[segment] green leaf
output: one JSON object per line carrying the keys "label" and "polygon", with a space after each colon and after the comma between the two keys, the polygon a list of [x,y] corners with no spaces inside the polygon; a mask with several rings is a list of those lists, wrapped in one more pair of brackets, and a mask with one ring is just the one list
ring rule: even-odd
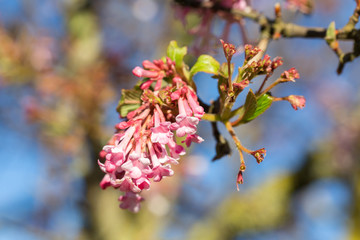
{"label": "green leaf", "polygon": [[176,41],[171,41],[168,47],[167,51],[167,55],[171,60],[175,61],[176,68],[181,68],[183,64],[183,59],[184,57],[187,53],[187,47],[178,47],[178,45]]}
{"label": "green leaf", "polygon": [[[249,122],[253,120],[263,113],[271,106],[272,102],[273,102],[271,97],[269,94],[265,94],[256,99],[256,96],[252,93],[254,92],[250,91],[247,97],[245,104],[245,112],[242,118],[241,123],[245,123]],[[256,102],[254,102],[254,97],[255,99]]]}
{"label": "green leaf", "polygon": [[249,122],[248,121],[248,119],[252,117],[254,115],[257,108],[257,100],[255,95],[251,89],[250,90],[246,98],[246,100],[244,106],[244,114],[242,117],[241,123]]}
{"label": "green leaf", "polygon": [[204,72],[214,74],[218,74],[218,72],[220,68],[220,63],[211,56],[209,55],[201,55],[197,60],[197,61],[191,69],[190,71],[190,75],[191,77],[197,73],[200,72]]}
{"label": "green leaf", "polygon": [[139,84],[134,87],[134,89],[123,89],[121,98],[119,102],[116,110],[119,112],[121,117],[126,117],[128,113],[136,109],[141,106],[141,101],[140,97],[141,97],[143,91],[139,88]]}
{"label": "green leaf", "polygon": [[326,40],[328,44],[330,44],[335,41],[336,41],[336,32],[335,23],[334,21],[330,23],[326,32],[326,35],[325,40]]}
{"label": "green leaf", "polygon": [[265,94],[261,96],[257,99],[257,107],[254,114],[249,118],[247,120],[248,122],[256,118],[263,113],[271,106],[273,101],[272,100],[271,96],[269,94]]}

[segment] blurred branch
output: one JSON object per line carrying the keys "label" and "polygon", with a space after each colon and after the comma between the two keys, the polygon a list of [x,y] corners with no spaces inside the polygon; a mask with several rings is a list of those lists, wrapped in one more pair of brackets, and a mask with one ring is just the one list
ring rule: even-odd
{"label": "blurred branch", "polygon": [[3,228],[7,226],[11,225],[17,228],[21,228],[37,236],[38,237],[51,240],[59,240],[64,238],[64,236],[59,234],[56,234],[50,231],[44,230],[43,228],[37,227],[26,222],[8,218],[2,217],[0,217],[0,226]]}
{"label": "blurred branch", "polygon": [[235,194],[231,195],[227,198],[204,219],[204,221],[199,222],[193,226],[187,239],[228,240],[235,239],[243,233],[255,231],[260,232],[275,228],[287,223],[289,218],[290,193],[292,188],[292,178],[289,176],[279,176],[263,183],[259,186],[242,194]]}
{"label": "blurred branch", "polygon": [[[208,9],[215,13],[222,15],[221,13],[231,14],[234,19],[241,20],[244,18],[254,21],[260,26],[261,40],[266,39],[277,39],[281,37],[286,38],[301,38],[322,39],[326,39],[328,29],[323,27],[308,27],[283,21],[280,13],[275,19],[271,19],[253,9],[248,9],[242,10],[231,8],[225,8],[216,2],[204,1],[195,1],[173,0],[178,4],[195,9]],[[348,53],[342,53],[338,54],[339,60],[339,65],[337,71],[339,75],[341,73],[346,63],[351,62],[360,55],[360,29],[356,29],[355,26],[358,21],[360,10],[359,4],[357,5],[355,10],[348,23],[342,28],[335,31],[336,40],[346,41],[345,40],[353,41],[354,45],[353,51]]]}

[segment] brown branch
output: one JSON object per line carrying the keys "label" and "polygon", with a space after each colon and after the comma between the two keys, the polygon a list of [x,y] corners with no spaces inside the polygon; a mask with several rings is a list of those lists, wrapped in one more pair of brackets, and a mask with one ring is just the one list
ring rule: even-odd
{"label": "brown branch", "polygon": [[[326,38],[327,28],[321,27],[308,27],[291,23],[285,22],[282,20],[280,15],[275,19],[271,19],[260,13],[252,9],[249,11],[248,9],[244,10],[225,8],[215,2],[205,1],[197,0],[199,1],[183,0],[173,0],[183,6],[190,7],[196,9],[209,9],[220,16],[231,14],[234,20],[250,19],[260,25],[261,39],[265,39],[268,41],[279,38],[280,36],[284,38],[301,38],[324,39]],[[337,71],[340,74],[346,63],[350,62],[360,55],[360,49],[359,45],[360,39],[360,29],[356,29],[355,26],[359,20],[360,10],[360,5],[357,5],[352,16],[349,19],[348,23],[343,28],[336,30],[336,40],[350,40],[354,42],[354,51],[344,54],[339,47],[336,52],[339,59],[339,65]]]}

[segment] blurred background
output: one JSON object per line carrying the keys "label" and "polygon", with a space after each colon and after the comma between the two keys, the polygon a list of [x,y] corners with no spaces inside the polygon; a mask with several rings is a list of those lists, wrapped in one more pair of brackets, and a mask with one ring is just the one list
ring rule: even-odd
{"label": "blurred background", "polygon": [[[0,239],[150,239],[238,239],[311,239],[360,239],[360,136],[359,59],[347,64],[341,76],[336,74],[337,58],[323,40],[301,39],[282,39],[271,42],[267,52],[271,57],[282,56],[285,62],[277,74],[293,66],[299,70],[300,78],[296,83],[283,84],[273,91],[274,96],[305,95],[308,104],[303,110],[295,112],[287,102],[275,103],[262,117],[236,129],[239,137],[249,149],[267,148],[267,156],[259,166],[251,156],[246,157],[247,169],[244,175],[244,183],[237,193],[235,182],[240,163],[237,151],[214,162],[210,161],[215,155],[215,143],[209,122],[202,122],[198,133],[206,141],[191,148],[178,166],[174,166],[175,175],[151,186],[152,190],[144,193],[145,201],[140,212],[135,214],[119,209],[117,200],[119,192],[113,189],[100,190],[99,183],[103,175],[97,165],[97,154],[113,133],[119,118],[115,110],[122,88],[131,88],[137,81],[130,71],[146,59],[158,59],[165,55],[169,40],[176,40],[180,46],[189,45],[189,55],[185,58],[191,66],[199,53],[207,53],[224,62],[218,39],[224,36],[224,29],[228,29],[227,39],[240,48],[244,42],[256,44],[258,36],[258,25],[246,20],[241,32],[237,24],[230,25],[221,17],[202,12],[185,12],[170,1],[155,0],[0,0]],[[314,0],[314,12],[309,16],[293,10],[283,10],[284,19],[301,25],[326,27],[333,20],[339,28],[346,24],[355,7],[354,0]],[[205,102],[217,99],[216,81],[206,74],[197,74],[196,79],[199,97]],[[252,0],[254,8],[273,18],[274,1]],[[239,54],[233,58],[236,65],[242,65],[243,55]],[[209,18],[207,28],[197,28],[204,18]],[[221,132],[230,142],[231,138],[220,125]],[[342,48],[350,49],[351,45],[344,43]]]}

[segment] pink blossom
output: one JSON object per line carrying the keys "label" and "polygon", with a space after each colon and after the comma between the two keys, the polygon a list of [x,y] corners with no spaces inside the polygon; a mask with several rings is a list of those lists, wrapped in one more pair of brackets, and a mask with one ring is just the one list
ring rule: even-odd
{"label": "pink blossom", "polygon": [[228,8],[233,8],[239,10],[244,10],[247,6],[246,0],[222,0],[221,3],[222,6]]}
{"label": "pink blossom", "polygon": [[136,160],[138,160],[141,156],[141,147],[142,143],[139,139],[136,143],[136,145],[135,149],[132,149],[131,153],[130,153],[128,158],[133,161]]}
{"label": "pink blossom", "polygon": [[173,137],[173,133],[170,131],[170,127],[171,123],[169,121],[163,122],[160,123],[160,117],[158,112],[155,112],[154,116],[155,120],[155,127],[151,128],[152,133],[151,136],[151,141],[154,143],[158,142],[161,144],[167,144],[169,140],[169,139]]}
{"label": "pink blossom", "polygon": [[153,166],[152,171],[148,176],[154,180],[156,182],[161,181],[162,178],[166,176],[172,176],[174,172],[171,170],[171,166],[169,164],[165,165],[161,165],[161,164],[156,153],[152,144],[153,143],[148,142],[148,146],[150,154],[150,156]]}
{"label": "pink blossom", "polygon": [[103,150],[107,153],[105,156],[105,162],[104,166],[107,173],[111,173],[115,171],[115,169],[121,165],[125,161],[126,149],[135,131],[135,127],[131,127],[126,130],[125,134],[121,136],[119,143],[114,145],[108,145],[104,146]]}
{"label": "pink blossom", "polygon": [[303,96],[291,95],[287,97],[287,99],[290,103],[294,109],[294,110],[298,110],[298,108],[303,109],[305,106],[306,101],[304,97]]}
{"label": "pink blossom", "polygon": [[[178,153],[175,157],[172,153],[172,146],[176,145],[176,143],[172,140],[174,139],[170,139],[168,145],[170,152],[170,157],[165,147],[165,145],[159,144],[153,144],[154,148],[155,151],[160,163],[163,164],[171,163],[172,164],[178,164],[179,155]],[[177,145],[179,146],[183,149],[180,150],[180,153],[184,153],[182,155],[186,154],[184,149],[181,145]]]}
{"label": "pink blossom", "polygon": [[170,131],[170,127],[171,123],[169,122],[163,122],[157,127],[152,128],[151,131],[152,131],[151,140],[154,143],[158,142],[161,144],[167,144],[169,140],[169,139],[173,137],[173,133]]}
{"label": "pink blossom", "polygon": [[194,114],[194,116],[200,119],[204,115],[204,111],[203,107],[201,107],[195,98],[197,96],[194,96],[192,91],[188,91],[186,96],[187,96],[188,103],[189,103],[192,110]]}
{"label": "pink blossom", "polygon": [[105,159],[104,168],[107,170],[105,171],[110,173],[113,172],[116,168],[116,167],[121,165],[124,161],[124,155],[122,151],[119,151],[119,149],[112,146],[107,145],[102,149],[106,152]]}
{"label": "pink blossom", "polygon": [[120,208],[129,210],[136,213],[137,212],[140,210],[140,202],[144,200],[144,198],[143,198],[138,194],[130,192],[126,192],[125,195],[119,197],[118,201],[123,202],[120,204]]}
{"label": "pink blossom", "polygon": [[195,117],[192,117],[188,115],[190,113],[186,110],[190,107],[187,105],[187,101],[182,98],[179,98],[178,103],[179,113],[180,114],[176,116],[176,122],[171,124],[170,129],[172,130],[176,130],[176,134],[178,137],[182,137],[186,135],[187,134],[195,134],[197,129],[197,124],[199,123],[199,119]]}
{"label": "pink blossom", "polygon": [[136,166],[134,166],[133,162],[130,160],[126,161],[121,167],[123,170],[127,171],[128,174],[131,178],[136,179],[140,178],[142,176],[142,172],[140,168]]}
{"label": "pink blossom", "polygon": [[105,166],[106,172],[112,173],[116,168],[116,166],[112,161],[108,160],[105,161]]}
{"label": "pink blossom", "polygon": [[135,180],[137,181],[135,181],[136,185],[142,190],[151,188],[150,187],[150,179],[149,181],[148,177],[141,177]]}
{"label": "pink blossom", "polygon": [[172,176],[174,173],[169,164],[165,164],[167,165],[161,165],[157,167],[153,168],[153,170],[151,174],[148,176],[151,178],[153,178],[154,182],[158,182],[162,180],[162,178],[168,176]]}
{"label": "pink blossom", "polygon": [[175,159],[179,159],[180,156],[185,155],[186,152],[185,151],[184,147],[180,145],[176,144],[174,140],[170,140],[168,144],[168,145],[170,152],[171,157]]}
{"label": "pink blossom", "polygon": [[189,135],[187,135],[186,139],[183,141],[181,142],[183,143],[185,142],[187,147],[190,147],[192,142],[199,143],[203,142],[205,140],[199,136],[195,134],[191,135],[190,133]]}
{"label": "pink blossom", "polygon": [[105,189],[110,186],[111,186],[110,176],[109,174],[105,174],[105,175],[100,183],[100,187],[103,189]]}
{"label": "pink blossom", "polygon": [[176,134],[178,137],[182,137],[186,135],[187,134],[195,134],[197,130],[197,126],[199,122],[199,119],[195,117],[191,117],[184,115],[180,115],[176,116],[176,123],[172,123],[170,127],[171,130],[176,130]]}
{"label": "pink blossom", "polygon": [[312,11],[313,7],[313,3],[309,0],[286,0],[286,7],[293,10],[298,10],[303,13],[306,14],[310,14]]}
{"label": "pink blossom", "polygon": [[139,162],[140,162],[145,166],[151,165],[150,164],[150,159],[145,156],[145,153],[142,153],[140,159],[139,157]]}
{"label": "pink blossom", "polygon": [[120,180],[116,179],[116,183],[119,187],[119,190],[125,192],[130,192],[139,193],[141,190],[138,186],[137,187],[133,181],[130,176],[125,176]]}
{"label": "pink blossom", "polygon": [[233,8],[239,10],[245,10],[247,6],[246,0],[238,0],[233,4]]}
{"label": "pink blossom", "polygon": [[[176,143],[174,133],[178,136],[187,136],[186,143],[189,147],[191,142],[200,142],[204,140],[196,135],[197,125],[205,110],[200,106],[195,92],[176,74],[175,64],[169,57],[165,60],[143,61],[143,68],[137,67],[132,71],[136,76],[145,78],[139,89],[146,90],[141,97],[142,105],[137,109],[126,114],[128,121],[124,121],[116,125],[116,132],[101,152],[98,162],[100,168],[105,174],[100,184],[101,188],[105,189],[109,186],[115,187],[126,194],[119,197],[120,207],[135,212],[139,210],[142,199],[137,193],[150,188],[152,178],[154,182],[160,181],[164,178],[174,174],[170,164],[178,164],[178,158],[186,153],[184,147]],[[164,77],[173,81],[162,88]],[[159,97],[165,102],[157,102]]]}

